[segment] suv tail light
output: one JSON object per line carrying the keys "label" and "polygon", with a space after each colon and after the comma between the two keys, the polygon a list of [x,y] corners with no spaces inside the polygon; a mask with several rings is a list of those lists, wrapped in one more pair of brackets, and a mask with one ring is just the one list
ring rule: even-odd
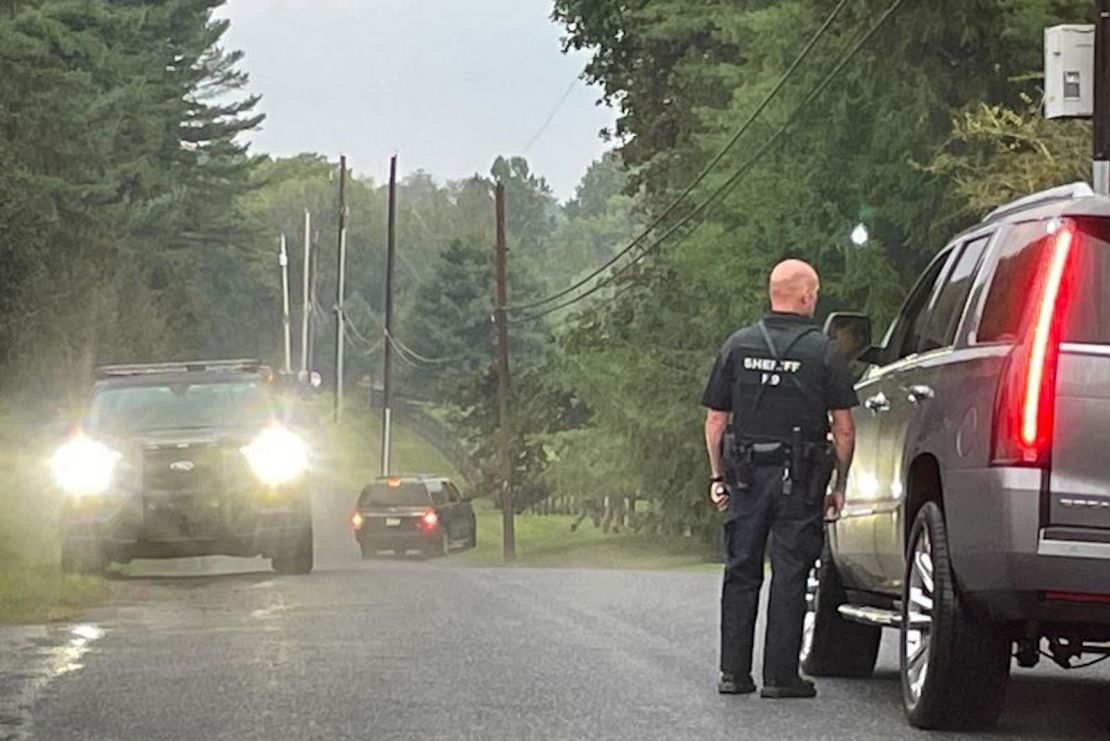
{"label": "suv tail light", "polygon": [[1077,234],[1075,222],[1065,221],[1054,233],[1045,252],[1039,278],[1031,295],[1032,302],[1030,322],[1020,342],[1014,346],[999,382],[994,423],[995,432],[992,462],[996,465],[1020,465],[1042,467],[1047,465],[1051,448],[1056,390],[1056,376],[1062,321],[1070,295],[1069,264]]}

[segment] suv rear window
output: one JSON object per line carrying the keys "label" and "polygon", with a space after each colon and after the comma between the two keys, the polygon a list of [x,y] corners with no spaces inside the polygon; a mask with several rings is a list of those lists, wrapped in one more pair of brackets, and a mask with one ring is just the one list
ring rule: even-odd
{"label": "suv rear window", "polygon": [[425,506],[431,503],[424,483],[408,482],[403,482],[393,488],[385,483],[375,483],[364,488],[360,498],[360,504],[366,506],[402,507],[407,506]]}
{"label": "suv rear window", "polygon": [[1072,273],[1074,282],[1069,311],[1063,329],[1062,341],[1087,344],[1110,344],[1110,259],[1110,219],[1081,219],[1078,223],[1085,238],[1078,242],[1079,251],[1073,256]]}
{"label": "suv rear window", "polygon": [[[1029,296],[1033,293],[1049,238],[1044,221],[1017,225],[1009,235],[1003,247],[984,309],[977,336],[978,343],[1016,341],[1030,307]],[[1078,219],[1078,225],[1084,238],[1079,240],[1071,265],[1073,284],[1069,310],[1063,328],[1062,341],[1093,344],[1110,344],[1110,295],[1106,292],[1110,287],[1110,221],[1103,219]]]}

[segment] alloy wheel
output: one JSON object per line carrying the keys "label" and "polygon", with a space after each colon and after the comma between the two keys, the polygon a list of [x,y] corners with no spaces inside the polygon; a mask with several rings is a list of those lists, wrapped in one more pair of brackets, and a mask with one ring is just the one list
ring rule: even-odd
{"label": "alloy wheel", "polygon": [[902,667],[904,682],[912,705],[917,705],[928,677],[931,652],[934,597],[934,570],[931,541],[928,530],[922,530],[913,550],[906,595],[907,601],[905,613],[907,623],[901,630],[904,660]]}
{"label": "alloy wheel", "polygon": [[800,662],[804,664],[812,650],[816,622],[817,596],[819,581],[818,575],[821,563],[819,559],[814,565],[807,578],[806,601],[806,611],[803,626],[802,642],[800,654]]}

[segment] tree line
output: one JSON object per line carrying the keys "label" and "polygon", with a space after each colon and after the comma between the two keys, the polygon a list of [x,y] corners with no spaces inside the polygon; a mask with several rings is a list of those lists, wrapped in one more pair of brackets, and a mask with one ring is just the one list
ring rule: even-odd
{"label": "tree line", "polygon": [[[823,275],[820,311],[867,310],[881,330],[923,264],[953,234],[995,205],[1025,192],[1087,176],[1088,124],[1045,122],[1039,115],[1042,28],[1055,23],[1091,20],[1086,0],[950,0],[903,4],[780,138],[723,195],[658,246],[653,240],[700,202],[785,124],[794,109],[891,2],[870,0],[846,4],[806,60],[728,156],[673,211],[668,209],[763,98],[836,3],[830,0],[554,0],[553,19],[566,28],[566,46],[593,53],[586,74],[618,113],[610,152],[586,172],[574,198],[562,204],[524,159],[505,156],[469,179],[445,183],[424,172],[405,177],[398,190],[397,337],[401,342],[398,386],[402,394],[429,402],[471,453],[477,490],[494,492],[492,326],[493,183],[505,183],[510,241],[510,304],[526,304],[569,288],[627,245],[652,220],[669,213],[645,245],[653,248],[588,298],[542,316],[524,310],[513,313],[513,460],[521,507],[558,494],[635,496],[652,501],[657,524],[678,531],[714,532],[715,519],[705,502],[698,399],[705,372],[725,336],[763,311],[765,272],[785,255],[807,258]],[[281,326],[276,237],[286,233],[291,251],[291,286],[300,287],[301,219],[308,208],[319,258],[316,363],[327,378],[332,367],[337,189],[335,160],[316,154],[277,159],[251,154],[243,136],[262,121],[238,53],[220,46],[229,22],[213,15],[224,0],[8,0],[0,10],[0,390],[79,394],[97,361],[256,355],[279,362]],[[386,191],[377,173],[386,163],[356,163],[349,191],[348,295],[350,379],[360,403],[368,399],[380,368]],[[872,237],[860,248],[847,234],[862,221]]]}

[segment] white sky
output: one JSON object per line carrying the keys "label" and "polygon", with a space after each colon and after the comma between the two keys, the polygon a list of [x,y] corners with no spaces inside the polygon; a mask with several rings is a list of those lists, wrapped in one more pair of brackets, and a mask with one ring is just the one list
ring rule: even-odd
{"label": "white sky", "polygon": [[[443,181],[487,172],[496,155],[520,154],[587,62],[586,55],[563,56],[559,39],[563,28],[550,20],[551,0],[230,0],[224,12],[233,21],[224,45],[247,52],[243,67],[251,74],[251,90],[263,95],[261,109],[268,115],[261,131],[252,137],[254,151],[280,156],[312,151],[334,157],[344,153],[357,173],[383,180],[390,154],[397,152],[402,174],[424,169]],[[541,138],[526,153],[534,171],[546,177],[560,199],[569,198],[587,166],[605,150],[597,132],[613,122],[612,110],[594,105],[600,92],[579,82]]]}

